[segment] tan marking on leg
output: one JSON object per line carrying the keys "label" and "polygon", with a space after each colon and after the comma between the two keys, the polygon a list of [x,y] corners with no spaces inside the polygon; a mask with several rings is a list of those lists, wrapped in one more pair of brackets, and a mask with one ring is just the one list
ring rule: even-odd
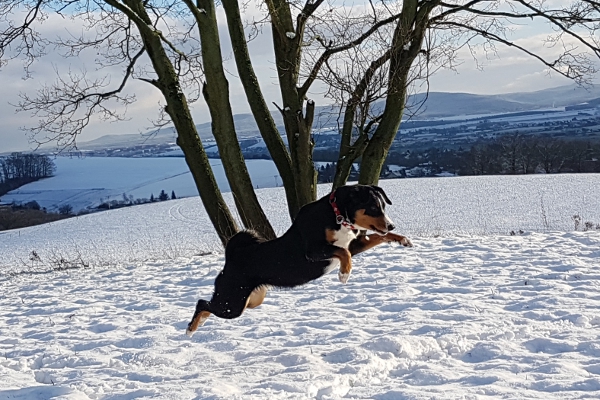
{"label": "tan marking on leg", "polygon": [[340,269],[338,275],[339,279],[342,283],[346,283],[348,279],[351,272],[352,267],[351,254],[347,249],[342,248],[338,248],[333,255],[334,258],[338,258],[340,261]]}
{"label": "tan marking on leg", "polygon": [[384,238],[386,237],[378,234],[371,234],[367,235],[362,235],[357,238],[351,245],[349,249],[352,255],[358,254],[365,251],[370,249],[382,243],[387,242]]}
{"label": "tan marking on leg", "polygon": [[262,304],[267,293],[267,287],[266,289],[265,285],[254,290],[250,295],[248,299],[246,304],[246,308],[248,308],[252,309],[261,305]]}
{"label": "tan marking on leg", "polygon": [[198,314],[194,316],[191,322],[186,330],[186,334],[190,337],[192,333],[197,330],[200,325],[201,327],[211,314],[209,311],[203,311]]}
{"label": "tan marking on leg", "polygon": [[351,271],[352,267],[351,255],[349,251],[347,249],[341,248],[337,248],[333,255],[334,258],[338,258],[340,261],[340,272],[344,273],[348,273]]}

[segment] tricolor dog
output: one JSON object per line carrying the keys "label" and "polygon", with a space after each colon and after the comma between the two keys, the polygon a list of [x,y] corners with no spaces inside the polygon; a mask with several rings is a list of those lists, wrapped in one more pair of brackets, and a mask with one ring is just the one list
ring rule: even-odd
{"label": "tricolor dog", "polygon": [[[199,300],[194,314],[186,332],[189,336],[213,314],[221,318],[231,319],[239,317],[246,308],[254,308],[263,303],[268,287],[292,288],[310,282],[339,267],[339,281],[347,283],[352,267],[351,257],[382,243],[395,242],[411,247],[411,241],[404,236],[391,233],[395,226],[385,213],[385,204],[392,204],[383,189],[377,186],[355,185],[340,187],[328,195],[301,208],[290,229],[279,238],[267,241],[253,231],[243,231],[233,236],[226,246],[224,267],[215,280],[214,291],[211,301]],[[373,231],[375,234],[359,235],[359,231]]]}

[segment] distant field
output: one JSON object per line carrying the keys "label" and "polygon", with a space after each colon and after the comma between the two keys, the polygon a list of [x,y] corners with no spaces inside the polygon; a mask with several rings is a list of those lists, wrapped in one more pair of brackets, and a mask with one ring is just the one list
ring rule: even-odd
{"label": "distant field", "polygon": [[[59,157],[54,160],[57,167],[56,176],[28,184],[1,197],[3,203],[36,201],[49,210],[57,210],[61,205],[70,204],[75,212],[90,207],[97,207],[102,201],[122,200],[124,195],[136,198],[149,198],[153,194],[156,198],[162,189],[170,195],[173,190],[177,197],[189,197],[199,195],[184,158],[171,157],[159,158],[136,158],[98,157],[76,158]],[[273,162],[266,160],[248,160],[247,164],[254,186],[260,188],[281,186],[281,180]],[[229,186],[220,160],[210,159],[220,189],[229,192]]]}

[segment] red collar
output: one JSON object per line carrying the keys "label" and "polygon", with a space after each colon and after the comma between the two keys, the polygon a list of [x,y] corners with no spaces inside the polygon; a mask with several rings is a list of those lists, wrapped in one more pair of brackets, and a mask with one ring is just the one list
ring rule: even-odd
{"label": "red collar", "polygon": [[330,195],[329,201],[331,205],[336,216],[336,223],[345,227],[349,229],[354,230],[356,229],[350,221],[341,214],[339,210],[335,201],[336,200],[335,195],[335,191],[333,191]]}

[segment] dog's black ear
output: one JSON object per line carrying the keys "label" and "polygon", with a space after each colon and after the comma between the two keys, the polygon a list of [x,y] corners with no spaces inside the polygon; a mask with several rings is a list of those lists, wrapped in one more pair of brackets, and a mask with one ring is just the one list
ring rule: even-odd
{"label": "dog's black ear", "polygon": [[382,188],[374,185],[371,185],[371,186],[376,193],[384,200],[387,204],[392,205],[392,203]]}

